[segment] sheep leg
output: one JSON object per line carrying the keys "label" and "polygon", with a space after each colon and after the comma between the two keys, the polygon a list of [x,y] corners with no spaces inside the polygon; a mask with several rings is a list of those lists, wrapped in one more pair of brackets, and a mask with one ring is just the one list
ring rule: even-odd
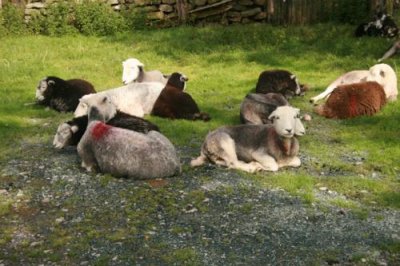
{"label": "sheep leg", "polygon": [[257,151],[252,153],[252,156],[255,161],[259,163],[263,170],[272,171],[277,171],[279,168],[279,166],[275,159],[264,152],[262,151]]}
{"label": "sheep leg", "polygon": [[284,167],[288,166],[293,167],[299,167],[301,165],[301,161],[299,157],[295,156],[296,157],[293,157],[278,161],[279,168],[280,167]]}
{"label": "sheep leg", "polygon": [[310,102],[315,104],[316,102],[325,98],[329,97],[329,96],[333,91],[336,87],[336,82],[333,87],[332,84],[329,86],[328,87],[325,91],[318,95],[310,99]]}

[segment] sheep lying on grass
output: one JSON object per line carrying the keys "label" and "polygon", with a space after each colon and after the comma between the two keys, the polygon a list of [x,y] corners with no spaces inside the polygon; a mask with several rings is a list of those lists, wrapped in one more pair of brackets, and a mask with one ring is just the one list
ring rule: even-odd
{"label": "sheep lying on grass", "polygon": [[199,157],[191,161],[191,166],[193,167],[202,165],[207,161],[230,168],[239,169],[248,172],[254,172],[260,170],[276,171],[280,168],[286,166],[299,167],[301,162],[298,156],[299,148],[298,140],[294,136],[299,120],[299,109],[288,106],[279,106],[269,117],[273,124],[261,125],[242,125],[221,127],[209,133],[206,137],[201,149],[201,153]]}
{"label": "sheep lying on grass", "polygon": [[144,64],[137,59],[133,58],[129,58],[123,62],[123,71],[122,80],[124,84],[128,84],[134,82],[140,82],[138,83],[147,82],[159,82],[163,84],[164,85],[166,84],[168,80],[168,76],[166,76],[159,71],[157,70],[148,71],[144,71]]}
{"label": "sheep lying on grass", "polygon": [[79,100],[79,104],[74,113],[75,117],[86,115],[90,106],[107,96],[119,111],[138,117],[142,117],[146,114],[150,114],[155,102],[160,94],[164,86],[158,82],[147,82],[145,83],[133,83],[117,88],[100,92],[99,93],[86,95]]}
{"label": "sheep lying on grass", "polygon": [[[58,149],[62,149],[68,146],[76,146],[79,142],[83,135],[87,127],[88,123],[88,116],[84,115],[63,123],[59,125],[58,129],[53,141],[53,146]],[[159,128],[154,124],[142,118],[137,117],[129,115],[123,112],[117,111],[114,117],[105,122],[109,125],[113,126],[127,129],[143,133],[147,133],[152,130],[159,131]]]}
{"label": "sheep lying on grass", "polygon": [[385,93],[381,85],[376,82],[362,82],[351,84],[338,86],[332,93],[328,99],[324,104],[315,107],[315,112],[325,117],[330,118],[345,119],[365,115],[372,115],[379,111],[386,103]]}
{"label": "sheep lying on grass", "polygon": [[183,91],[186,85],[187,77],[180,73],[174,72],[170,77],[165,87],[161,92],[158,98],[154,104],[151,114],[156,116],[169,118],[173,119],[177,119],[200,120],[209,121],[210,117],[207,113],[201,112],[193,98],[187,93]]}
{"label": "sheep lying on grass", "polygon": [[355,83],[367,81],[375,81],[379,83],[384,89],[386,97],[389,101],[396,101],[398,92],[397,85],[397,77],[394,71],[389,65],[385,64],[376,64],[368,70],[357,70],[349,72],[344,74],[338,78],[327,87],[325,91],[318,95],[310,99],[311,104],[316,102],[329,96],[335,88],[336,88],[340,85],[350,84]]}
{"label": "sheep lying on grass", "polygon": [[75,110],[79,103],[79,99],[84,95],[96,92],[92,84],[84,80],[80,79],[76,79],[64,80],[60,78],[51,76],[45,78],[40,81],[36,90],[36,97],[38,104],[44,105],[56,110],[60,112],[71,112]]}
{"label": "sheep lying on grass", "polygon": [[300,85],[298,81],[296,76],[290,72],[285,70],[270,70],[262,72],[259,76],[258,81],[256,85],[256,93],[280,93],[285,96],[286,99],[290,99],[294,96],[303,95],[307,87],[304,85]]}
{"label": "sheep lying on grass", "polygon": [[137,179],[142,179],[159,178],[173,176],[181,172],[180,162],[174,146],[167,138],[157,131],[151,131],[146,134],[125,129],[111,126],[97,120],[101,116],[92,106],[89,110],[89,124],[77,147],[78,153],[82,160],[82,166],[88,171],[92,171],[96,169],[103,173],[109,173],[117,177],[127,177]]}

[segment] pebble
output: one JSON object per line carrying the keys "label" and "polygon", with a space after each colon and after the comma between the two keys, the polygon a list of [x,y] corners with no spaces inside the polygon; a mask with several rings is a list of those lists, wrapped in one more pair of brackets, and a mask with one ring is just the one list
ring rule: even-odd
{"label": "pebble", "polygon": [[59,224],[65,221],[64,217],[60,217],[55,220],[57,224]]}

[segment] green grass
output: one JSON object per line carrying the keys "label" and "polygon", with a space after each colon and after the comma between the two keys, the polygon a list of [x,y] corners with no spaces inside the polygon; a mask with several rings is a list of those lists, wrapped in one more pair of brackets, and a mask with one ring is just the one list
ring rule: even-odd
{"label": "green grass", "polygon": [[[149,117],[176,146],[185,145],[199,148],[207,132],[222,125],[239,123],[239,106],[244,96],[254,87],[260,72],[267,69],[280,68],[289,70],[296,74],[301,82],[308,84],[311,88],[306,97],[293,100],[292,104],[302,109],[303,113],[312,113],[312,107],[307,100],[322,91],[329,83],[344,72],[357,69],[368,69],[392,42],[384,39],[374,38],[352,38],[353,27],[329,24],[304,27],[274,27],[266,25],[233,26],[225,28],[217,26],[196,28],[182,27],[171,29],[143,31],[111,37],[91,37],[75,36],[55,37],[33,36],[3,37],[0,46],[0,160],[6,161],[13,157],[16,145],[21,141],[35,140],[50,143],[59,123],[70,118],[70,114],[62,114],[33,105],[26,105],[34,101],[35,89],[39,80],[48,75],[56,75],[65,79],[82,78],[91,81],[99,91],[121,85],[122,61],[129,57],[137,57],[146,64],[146,70],[158,69],[166,73],[177,71],[185,73],[189,78],[188,91],[196,100],[202,110],[211,114],[212,119],[209,123],[171,120]],[[307,134],[300,139],[302,153],[312,159],[299,170],[283,170],[278,173],[261,173],[252,176],[263,186],[273,188],[280,187],[311,202],[315,200],[313,191],[322,185],[362,203],[399,208],[400,147],[399,142],[400,122],[400,102],[389,103],[378,115],[343,121],[329,120],[313,115],[313,120],[306,123]],[[362,164],[356,165],[344,158],[359,155],[365,158]],[[399,56],[387,61],[398,74]],[[330,169],[338,172],[332,176],[320,175]],[[367,194],[359,196],[359,190],[368,190]],[[109,178],[103,178],[103,182],[106,186]],[[379,179],[372,178],[375,172]]]}

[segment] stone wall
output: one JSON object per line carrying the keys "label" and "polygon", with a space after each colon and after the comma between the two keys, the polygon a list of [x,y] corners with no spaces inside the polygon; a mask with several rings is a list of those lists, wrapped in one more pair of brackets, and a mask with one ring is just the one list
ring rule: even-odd
{"label": "stone wall", "polygon": [[[149,20],[162,21],[188,21],[197,23],[208,22],[215,22],[224,24],[239,23],[248,23],[254,21],[263,21],[267,18],[266,7],[266,0],[105,0],[116,12],[126,9],[133,10],[146,15]],[[52,4],[57,3],[58,0],[29,0],[25,7],[25,20],[28,22],[32,15],[45,14],[47,7]]]}

